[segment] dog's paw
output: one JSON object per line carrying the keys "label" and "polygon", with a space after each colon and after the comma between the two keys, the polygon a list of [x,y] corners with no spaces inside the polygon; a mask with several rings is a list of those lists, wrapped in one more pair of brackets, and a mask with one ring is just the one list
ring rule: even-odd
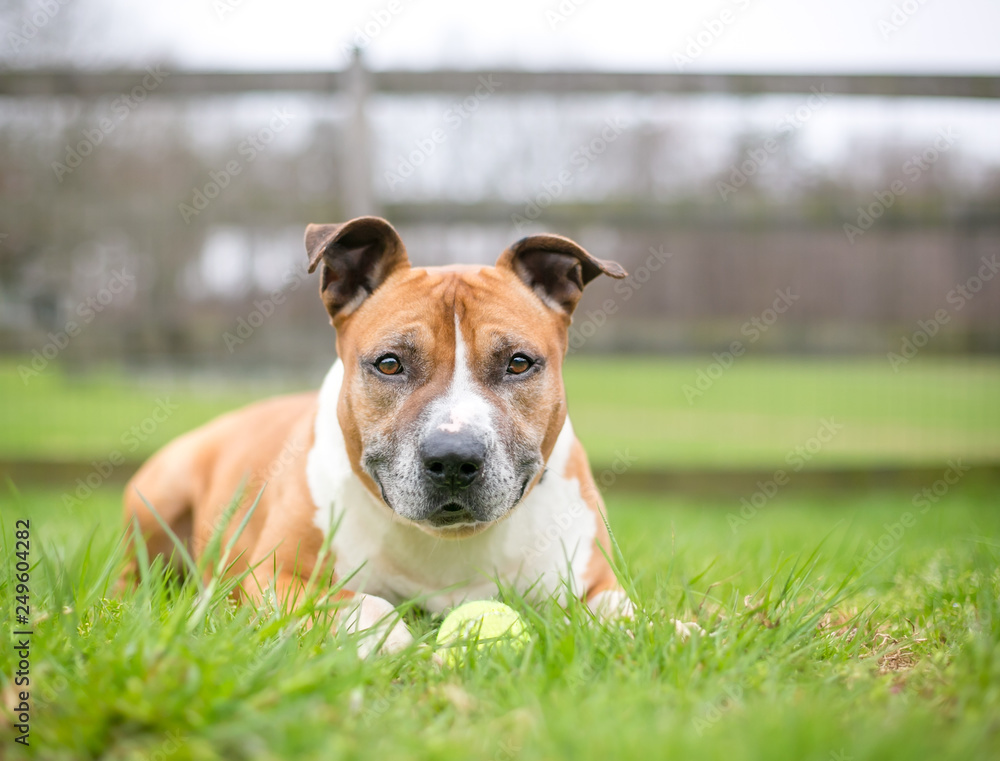
{"label": "dog's paw", "polygon": [[634,605],[624,590],[620,589],[610,589],[599,592],[587,601],[588,607],[599,621],[604,622],[627,620],[633,620],[635,613]]}
{"label": "dog's paw", "polygon": [[674,624],[676,634],[680,637],[682,641],[687,641],[692,634],[704,635],[706,631],[695,622],[685,622],[675,619],[670,619],[670,622]]}
{"label": "dog's paw", "polygon": [[359,594],[351,601],[342,614],[341,624],[345,631],[358,634],[357,647],[359,657],[366,658],[374,652],[385,654],[397,652],[413,644],[413,636],[391,603],[384,599],[373,595]]}

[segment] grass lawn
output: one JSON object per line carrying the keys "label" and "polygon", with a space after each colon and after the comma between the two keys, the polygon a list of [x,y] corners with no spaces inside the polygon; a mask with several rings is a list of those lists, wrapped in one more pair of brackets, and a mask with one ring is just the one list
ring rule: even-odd
{"label": "grass lawn", "polygon": [[[531,643],[522,653],[485,652],[458,668],[441,670],[420,650],[360,662],[348,637],[317,628],[296,634],[294,616],[230,606],[220,591],[199,599],[193,586],[168,585],[154,572],[121,599],[108,590],[111,549],[118,531],[118,493],[105,488],[74,511],[61,506],[57,487],[36,487],[2,501],[4,629],[9,626],[13,529],[17,518],[31,519],[32,688],[31,753],[45,759],[250,759],[409,758],[478,759],[627,758],[814,759],[821,761],[934,758],[993,759],[1000,754],[1000,524],[996,495],[962,481],[924,513],[912,504],[913,493],[881,492],[854,498],[781,494],[744,525],[730,527],[731,502],[706,504],[683,498],[610,493],[608,500],[628,582],[642,611],[629,631],[593,625],[579,606],[534,610],[510,599],[531,625]],[[4,703],[10,705],[15,652],[0,648]],[[707,632],[683,642],[668,620],[696,620]],[[19,758],[9,722],[0,721],[0,757]],[[437,622],[410,612],[411,625],[422,638],[432,639]],[[874,542],[887,550],[875,563],[866,562]]]}
{"label": "grass lawn", "polygon": [[[702,390],[698,388],[699,373],[712,373],[712,360],[612,356],[570,359],[565,372],[570,414],[596,468],[607,467],[623,456],[641,470],[680,468],[783,468],[797,447],[807,447],[827,420],[843,428],[809,456],[804,466],[942,466],[949,458],[964,457],[969,463],[1000,462],[1000,361],[993,359],[946,359],[918,357],[894,373],[885,359],[831,360],[741,358]],[[18,377],[16,362],[8,359],[0,367],[0,458],[104,460],[117,451],[127,458],[142,458],[175,436],[223,412],[279,390],[245,381],[202,385],[171,383],[164,380],[138,382],[111,372],[72,379],[53,368],[26,384]],[[318,387],[320,377],[304,387]]]}

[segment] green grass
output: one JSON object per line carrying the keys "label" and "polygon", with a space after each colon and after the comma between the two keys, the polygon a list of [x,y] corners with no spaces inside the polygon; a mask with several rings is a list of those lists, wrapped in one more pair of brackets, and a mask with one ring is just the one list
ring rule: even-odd
{"label": "green grass", "polygon": [[9,360],[0,365],[0,393],[6,402],[0,409],[0,457],[33,458],[58,460],[104,458],[116,450],[126,457],[145,457],[170,440],[222,413],[274,393],[276,389],[258,384],[196,384],[161,380],[153,383],[132,381],[123,375],[108,371],[78,377],[67,375],[54,366],[25,384],[18,375],[15,361]]}
{"label": "green grass", "polygon": [[[895,374],[884,359],[844,360],[741,358],[689,405],[683,387],[696,385],[699,371],[708,369],[713,359],[660,359],[618,356],[570,359],[565,374],[571,417],[597,468],[604,467],[626,454],[639,469],[685,468],[784,467],[789,453],[808,444],[826,419],[844,427],[807,462],[808,466],[938,466],[950,458],[963,457],[968,461],[996,463],[1000,456],[1000,361],[993,359],[946,359],[917,357]],[[116,451],[128,458],[142,458],[172,438],[222,412],[275,392],[276,387],[244,382],[203,386],[162,381],[140,383],[112,373],[70,378],[54,367],[26,384],[18,377],[15,360],[7,360],[0,368],[0,458],[103,459]],[[177,406],[162,422],[152,418],[160,399]]]}
{"label": "green grass", "polygon": [[688,401],[684,386],[695,386],[699,372],[709,367],[710,361],[618,357],[570,361],[565,374],[571,414],[594,462],[612,462],[616,452],[628,449],[639,458],[638,467],[768,467],[785,465],[788,454],[814,437],[824,420],[832,420],[844,428],[811,459],[808,465],[874,465],[889,466],[935,464],[956,456],[993,463],[1000,457],[1000,364],[997,360],[941,359],[915,360],[895,374],[883,359],[740,359],[701,395]]}
{"label": "green grass", "polygon": [[[77,510],[62,507],[55,485],[2,500],[4,617],[12,591],[9,547],[15,518],[30,517],[32,529],[33,685],[32,753],[44,759],[278,759],[377,758],[508,759],[597,758],[839,759],[996,758],[1000,748],[1000,518],[995,494],[963,481],[889,544],[889,554],[858,578],[858,570],[871,546],[913,509],[911,493],[881,492],[853,498],[781,494],[737,531],[728,523],[733,501],[706,504],[690,499],[611,493],[609,505],[629,583],[642,610],[630,633],[592,624],[580,606],[531,608],[512,598],[532,628],[531,645],[522,653],[484,653],[460,669],[438,669],[421,650],[358,662],[349,637],[316,627],[302,634],[294,616],[229,605],[220,591],[199,601],[195,585],[168,585],[154,568],[133,591],[117,599],[109,587],[114,569],[106,565],[119,531],[117,492],[104,488]],[[698,621],[708,632],[684,642],[668,621],[673,617]],[[432,639],[437,621],[410,612],[410,622],[420,638]],[[0,648],[6,700],[14,652]],[[4,757],[18,757],[6,725],[0,731]]]}

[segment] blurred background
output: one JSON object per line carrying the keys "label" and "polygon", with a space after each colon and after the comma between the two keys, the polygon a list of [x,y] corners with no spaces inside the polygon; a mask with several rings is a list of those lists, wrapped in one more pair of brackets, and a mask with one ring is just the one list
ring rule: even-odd
{"label": "blurred background", "polygon": [[346,4],[252,0],[186,0],[155,6],[112,0],[6,0],[0,11],[0,465],[15,485],[66,512],[114,504],[134,466],[163,442],[224,410],[276,391],[317,387],[332,360],[334,337],[305,266],[304,225],[378,213],[398,227],[415,263],[493,262],[504,246],[527,234],[548,230],[572,237],[597,256],[619,260],[632,274],[625,282],[594,282],[576,315],[566,373],[571,412],[603,486],[716,493],[734,511],[778,499],[787,488],[886,485],[929,489],[953,469],[996,484],[1000,453],[1000,7],[988,0],[810,3],[789,0],[671,3],[552,0],[483,5],[446,0],[386,0]]}

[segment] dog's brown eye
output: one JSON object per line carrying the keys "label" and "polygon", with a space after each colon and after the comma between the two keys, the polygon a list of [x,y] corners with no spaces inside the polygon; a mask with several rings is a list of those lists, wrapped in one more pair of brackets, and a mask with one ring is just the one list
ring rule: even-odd
{"label": "dog's brown eye", "polygon": [[523,373],[529,369],[533,363],[529,358],[521,354],[517,354],[510,359],[507,370],[508,373],[518,375]]}
{"label": "dog's brown eye", "polygon": [[402,365],[399,359],[392,355],[385,355],[377,360],[375,364],[380,373],[387,375],[396,375],[402,371]]}

